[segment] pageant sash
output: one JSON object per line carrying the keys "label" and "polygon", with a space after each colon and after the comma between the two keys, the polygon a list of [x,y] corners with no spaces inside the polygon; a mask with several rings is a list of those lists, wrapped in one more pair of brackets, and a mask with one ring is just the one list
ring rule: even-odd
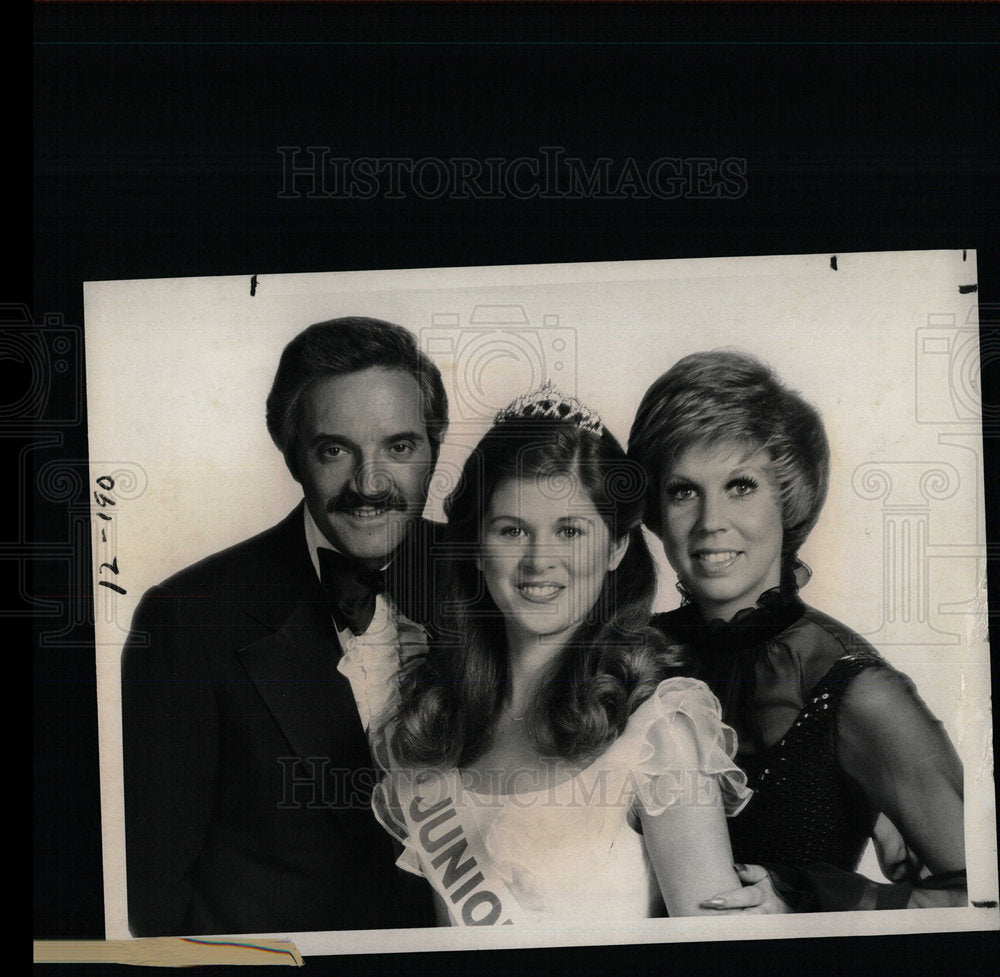
{"label": "pageant sash", "polygon": [[469,817],[463,819],[456,807],[456,797],[462,789],[458,772],[406,771],[391,774],[408,834],[408,843],[417,853],[426,876],[448,908],[453,926],[473,926],[525,924],[528,920],[516,899],[495,869],[485,847],[484,839]]}

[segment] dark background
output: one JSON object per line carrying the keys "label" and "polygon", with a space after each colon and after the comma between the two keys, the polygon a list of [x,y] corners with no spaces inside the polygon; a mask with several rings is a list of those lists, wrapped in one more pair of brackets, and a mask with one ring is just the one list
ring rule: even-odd
{"label": "dark background", "polygon": [[[999,497],[1000,343],[1000,160],[998,11],[980,4],[599,5],[43,3],[34,5],[34,243],[29,291],[23,251],[7,260],[0,318],[8,344],[0,356],[0,427],[17,466],[17,522],[0,546],[9,624],[32,624],[34,659],[34,939],[102,938],[103,922],[99,797],[88,515],[92,506],[84,422],[82,282],[87,280],[713,256],[966,248],[978,250],[988,500]],[[747,159],[747,193],[738,199],[560,200],[282,199],[281,146],[326,146],[342,157],[536,157],[543,145],[583,158],[738,157]],[[830,973],[857,968],[870,972],[985,973],[996,934],[941,935],[539,951],[307,958],[310,973],[550,972]],[[10,203],[24,202],[15,138]],[[996,509],[991,503],[987,531],[996,556]],[[96,967],[39,968],[94,973]],[[998,593],[994,557],[990,592]]]}

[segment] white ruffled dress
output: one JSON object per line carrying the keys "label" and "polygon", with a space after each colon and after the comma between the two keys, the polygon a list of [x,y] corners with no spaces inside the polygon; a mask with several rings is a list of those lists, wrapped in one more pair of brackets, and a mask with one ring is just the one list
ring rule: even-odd
{"label": "white ruffled dress", "polygon": [[[501,878],[517,903],[521,918],[531,922],[634,919],[665,914],[659,888],[640,833],[637,812],[640,807],[653,816],[673,805],[720,795],[727,815],[737,814],[751,797],[744,772],[734,763],[737,742],[734,730],[722,723],[719,702],[703,682],[684,677],[665,679],[630,718],[622,735],[600,756],[569,779],[501,795],[470,788],[469,778],[456,769],[434,772],[446,792],[452,796],[459,826],[482,839],[489,872]],[[411,842],[392,775],[376,786],[372,804],[380,823],[404,845],[398,866],[429,879],[443,899],[426,851]],[[720,791],[705,790],[713,779]]]}

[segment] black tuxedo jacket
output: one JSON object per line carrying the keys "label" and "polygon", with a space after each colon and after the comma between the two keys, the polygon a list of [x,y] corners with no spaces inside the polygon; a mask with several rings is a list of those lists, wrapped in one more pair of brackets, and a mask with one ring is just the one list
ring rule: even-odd
{"label": "black tuxedo jacket", "polygon": [[[341,650],[306,546],[301,505],[276,527],[185,569],[146,594],[138,606],[122,659],[122,686],[128,910],[134,936],[301,931],[434,925],[426,884],[396,869],[392,841],[370,813],[370,794],[376,776],[349,682],[335,670]],[[386,586],[403,614],[427,624],[432,608],[432,524],[421,522],[413,529],[391,564]]]}

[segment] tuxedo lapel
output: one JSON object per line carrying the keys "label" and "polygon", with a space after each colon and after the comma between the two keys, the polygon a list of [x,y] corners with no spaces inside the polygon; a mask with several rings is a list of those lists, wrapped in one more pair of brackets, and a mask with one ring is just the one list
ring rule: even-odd
{"label": "tuxedo lapel", "polygon": [[363,747],[366,741],[349,682],[336,670],[340,649],[335,629],[329,621],[324,605],[304,600],[298,605],[278,632],[255,641],[240,650],[239,655],[258,691],[296,754],[302,758],[341,755],[344,742],[355,741]]}
{"label": "tuxedo lapel", "polygon": [[[345,748],[366,750],[367,742],[349,681],[336,670],[342,651],[326,605],[326,595],[318,580],[306,546],[301,505],[271,533],[268,562],[254,570],[261,583],[273,581],[271,599],[258,603],[249,613],[263,625],[274,631],[244,646],[237,652],[253,683],[296,754],[301,757],[340,755]],[[418,521],[397,551],[386,572],[387,591],[401,613],[414,622],[431,626],[434,609],[434,533],[437,523]]]}
{"label": "tuxedo lapel", "polygon": [[[312,602],[316,607],[313,622],[320,627],[325,621],[319,608],[325,596],[311,561],[305,537],[303,509],[305,503],[300,503],[284,520],[252,541],[257,544],[242,567],[242,577],[234,585],[234,601],[239,602],[243,595],[238,588],[245,588],[245,593],[256,595],[246,606],[246,615],[260,626],[275,632],[280,630],[301,605]],[[299,617],[304,624],[308,617]]]}

